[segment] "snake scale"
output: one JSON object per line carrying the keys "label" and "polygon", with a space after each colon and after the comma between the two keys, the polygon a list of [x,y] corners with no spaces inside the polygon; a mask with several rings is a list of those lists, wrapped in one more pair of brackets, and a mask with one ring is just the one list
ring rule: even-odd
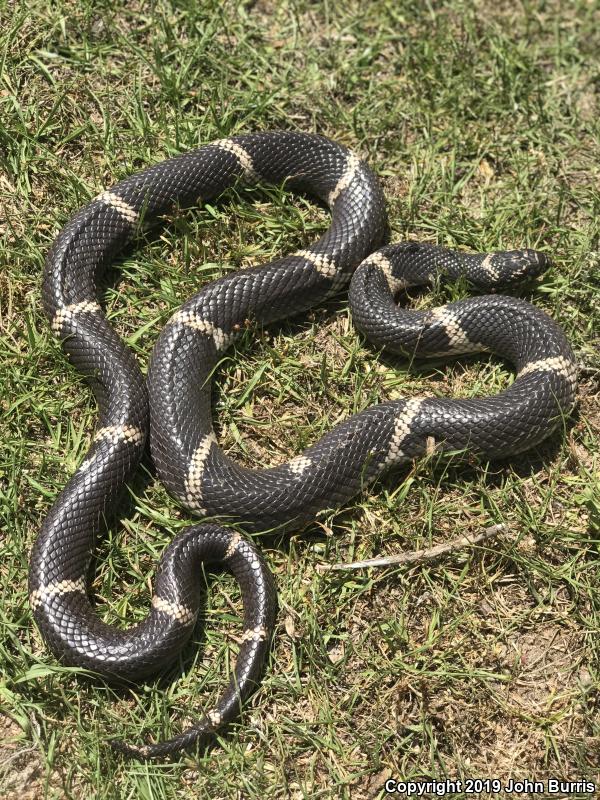
{"label": "snake scale", "polygon": [[[240,583],[244,607],[244,630],[235,669],[221,700],[189,729],[168,741],[139,745],[111,742],[120,752],[140,758],[163,757],[208,743],[218,728],[232,721],[259,679],[277,613],[274,581],[257,547],[235,529],[210,523],[195,525],[176,536],[161,558],[150,611],[142,622],[125,630],[102,623],[88,596],[88,575],[96,536],[124,485],[140,461],[149,431],[152,457],[165,487],[193,514],[238,523],[253,531],[301,525],[325,508],[339,507],[387,469],[424,454],[433,445],[441,450],[471,450],[488,459],[518,453],[541,441],[560,425],[574,403],[577,373],[573,353],[557,323],[523,300],[495,294],[477,296],[428,311],[404,310],[394,300],[400,289],[461,276],[485,290],[540,272],[549,262],[543,254],[530,250],[475,255],[414,243],[386,246],[387,220],[382,189],[368,166],[349,150],[321,136],[291,132],[265,132],[219,140],[136,173],[101,194],[71,218],[56,239],[47,258],[43,288],[44,309],[72,362],[91,384],[99,406],[99,419],[89,452],[52,507],[32,550],[30,573],[30,605],[46,643],[61,661],[87,668],[115,681],[137,681],[157,672],[179,652],[194,628],[200,603],[198,573],[201,563],[224,565]],[[349,285],[353,323],[376,345],[411,358],[489,350],[514,363],[515,381],[498,395],[479,399],[401,399],[370,407],[339,424],[299,456],[271,469],[247,469],[233,462],[219,446],[212,427],[210,380],[223,353],[251,321],[261,326],[296,314]],[[239,182],[281,185],[316,196],[331,209],[331,226],[315,244],[260,267],[243,269],[209,283],[171,317],[155,345],[146,382],[130,350],[110,326],[98,301],[98,280],[103,268],[135,234],[141,223],[215,196]]]}

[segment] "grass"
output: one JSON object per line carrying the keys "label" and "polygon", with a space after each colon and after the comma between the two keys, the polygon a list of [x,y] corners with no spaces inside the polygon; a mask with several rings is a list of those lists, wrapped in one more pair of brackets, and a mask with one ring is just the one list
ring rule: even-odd
{"label": "grass", "polygon": [[[599,224],[598,5],[592,2],[344,2],[78,2],[0,2],[0,229],[2,452],[0,464],[1,573],[0,634],[0,793],[3,798],[382,798],[386,777],[600,780],[599,667],[600,596],[599,377]],[[58,229],[89,197],[134,170],[223,135],[274,128],[318,131],[353,147],[374,167],[384,182],[394,239],[413,238],[474,250],[537,246],[553,254],[556,266],[522,293],[564,325],[582,366],[578,407],[561,433],[528,454],[494,465],[430,457],[387,477],[348,505],[292,536],[263,543],[281,595],[278,626],[265,680],[236,727],[202,759],[163,765],[120,762],[104,744],[109,736],[165,735],[217,697],[235,655],[241,599],[229,576],[209,576],[204,628],[163,680],[121,693],[54,663],[32,622],[26,594],[27,554],[50,504],[85,455],[96,416],[90,392],[67,363],[41,312],[40,285],[45,253]],[[343,295],[297,319],[253,334],[226,356],[220,373],[215,414],[222,445],[244,464],[274,464],[301,451],[342,418],[393,396],[470,396],[497,391],[511,380],[510,367],[490,357],[410,365],[377,355],[354,331]],[[311,242],[327,225],[327,214],[312,201],[275,189],[232,192],[206,209],[178,213],[161,233],[127,256],[108,281],[105,298],[110,317],[145,367],[158,332],[171,312],[203,283],[228,270],[259,263]],[[167,541],[191,520],[158,484],[146,462],[99,551],[94,590],[102,617],[122,626],[145,616],[154,568]],[[465,532],[477,532],[490,521],[508,523],[512,535],[422,566],[344,574],[320,574],[316,565],[427,547]],[[466,293],[461,284],[413,298],[415,305],[434,305]]]}

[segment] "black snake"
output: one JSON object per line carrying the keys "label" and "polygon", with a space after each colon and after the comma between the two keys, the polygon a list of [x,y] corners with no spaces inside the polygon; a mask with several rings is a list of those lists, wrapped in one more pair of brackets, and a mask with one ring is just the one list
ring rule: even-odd
{"label": "black snake", "polygon": [[[397,307],[393,297],[402,288],[463,275],[479,287],[492,288],[521,276],[538,274],[548,263],[544,255],[531,250],[473,256],[419,243],[382,247],[388,232],[383,196],[374,174],[355,154],[325,138],[301,133],[271,132],[224,139],[163,162],[119,182],[73,216],[56,239],[47,259],[43,289],[44,308],[72,361],[92,385],[99,405],[99,420],[90,451],[51,509],[32,552],[29,601],[48,647],[63,661],[91,669],[115,681],[135,681],[156,672],[176,655],[193,630],[199,606],[199,563],[224,564],[240,582],[244,604],[244,631],[234,674],[221,700],[191,728],[170,741],[138,746],[112,742],[120,751],[139,757],[160,757],[207,742],[218,727],[232,721],[259,678],[275,619],[276,597],[273,579],[256,547],[237,531],[212,524],[197,525],[176,536],[161,560],[150,612],[143,622],[125,631],[101,622],[88,598],[88,573],[95,539],[106,513],[140,460],[149,430],[153,460],[164,484],[192,513],[234,521],[254,530],[303,524],[325,508],[340,506],[390,466],[402,464],[432,448],[476,451],[487,459],[517,453],[539,442],[560,424],[575,400],[576,368],[573,353],[560,328],[544,313],[522,300],[488,294],[419,313]],[[250,321],[262,325],[299,313],[349,284],[354,324],[378,346],[412,357],[490,350],[512,361],[518,374],[510,387],[496,396],[480,399],[404,399],[373,406],[341,423],[302,454],[272,469],[250,470],[237,465],[218,447],[211,420],[211,376],[223,353]],[[129,349],[109,325],[97,300],[100,269],[123,247],[140,225],[174,209],[214,197],[240,180],[284,185],[317,196],[332,209],[331,228],[313,245],[260,267],[241,270],[208,284],[169,320],[154,348],[147,383]]]}

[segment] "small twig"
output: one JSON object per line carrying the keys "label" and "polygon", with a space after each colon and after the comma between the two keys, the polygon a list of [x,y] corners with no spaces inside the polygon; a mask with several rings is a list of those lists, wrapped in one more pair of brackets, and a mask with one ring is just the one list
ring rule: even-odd
{"label": "small twig", "polygon": [[481,533],[474,536],[463,536],[446,543],[440,544],[427,549],[390,556],[348,563],[328,564],[320,564],[316,566],[317,572],[325,572],[334,570],[340,571],[382,566],[415,564],[420,562],[432,560],[448,553],[453,552],[467,546],[472,546],[494,537],[506,529],[506,524],[497,524],[484,529]]}

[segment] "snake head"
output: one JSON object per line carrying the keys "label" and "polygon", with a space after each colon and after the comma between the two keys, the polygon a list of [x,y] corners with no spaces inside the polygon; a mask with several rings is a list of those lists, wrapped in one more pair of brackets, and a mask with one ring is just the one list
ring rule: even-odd
{"label": "snake head", "polygon": [[522,280],[538,276],[551,266],[551,259],[543,252],[531,249],[495,252],[484,259],[496,285],[510,284]]}

